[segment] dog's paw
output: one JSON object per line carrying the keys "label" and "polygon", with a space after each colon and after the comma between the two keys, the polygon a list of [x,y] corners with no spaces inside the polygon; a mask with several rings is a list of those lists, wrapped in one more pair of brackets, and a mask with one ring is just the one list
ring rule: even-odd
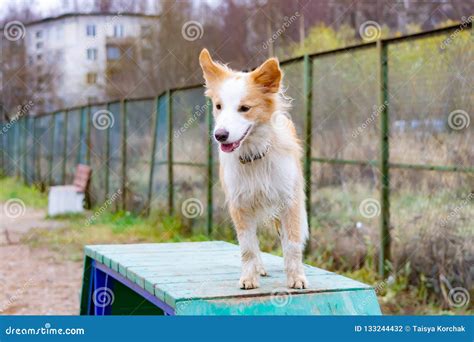
{"label": "dog's paw", "polygon": [[308,288],[309,284],[305,275],[304,274],[300,274],[298,275],[292,276],[288,276],[288,285],[290,288],[299,289],[303,289]]}
{"label": "dog's paw", "polygon": [[254,289],[259,287],[258,278],[256,277],[241,276],[239,283],[240,288],[243,289]]}
{"label": "dog's paw", "polygon": [[257,271],[260,275],[264,277],[267,276],[268,276],[268,274],[263,266],[264,265],[261,265],[257,266]]}

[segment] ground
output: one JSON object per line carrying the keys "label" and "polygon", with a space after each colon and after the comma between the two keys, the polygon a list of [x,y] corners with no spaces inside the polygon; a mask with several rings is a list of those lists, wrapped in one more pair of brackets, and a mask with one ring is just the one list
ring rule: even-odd
{"label": "ground", "polygon": [[[69,315],[78,314],[82,267],[82,263],[64,259],[64,254],[42,247],[32,247],[27,239],[34,236],[34,228],[51,229],[57,229],[64,226],[63,222],[47,220],[45,210],[40,209],[26,208],[24,215],[14,220],[2,215],[0,222],[0,260],[2,260],[2,272],[0,276],[0,313],[11,315],[25,314],[32,315]],[[0,212],[4,213],[4,204],[0,204]]]}

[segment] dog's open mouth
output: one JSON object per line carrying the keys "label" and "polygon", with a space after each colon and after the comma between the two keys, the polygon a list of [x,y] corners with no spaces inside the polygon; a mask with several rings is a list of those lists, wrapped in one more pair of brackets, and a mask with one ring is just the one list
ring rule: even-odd
{"label": "dog's open mouth", "polygon": [[220,146],[222,151],[228,153],[230,153],[234,151],[239,147],[241,143],[247,136],[252,126],[249,126],[243,135],[240,139],[232,143],[227,144],[221,143]]}

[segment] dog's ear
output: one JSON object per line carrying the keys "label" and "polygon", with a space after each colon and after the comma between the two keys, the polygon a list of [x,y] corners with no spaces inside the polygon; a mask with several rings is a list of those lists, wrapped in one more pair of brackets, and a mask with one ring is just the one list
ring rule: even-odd
{"label": "dog's ear", "polygon": [[201,52],[199,58],[200,65],[203,71],[204,78],[206,82],[206,86],[208,87],[217,81],[222,80],[229,73],[226,67],[220,64],[213,61],[208,50],[204,48]]}
{"label": "dog's ear", "polygon": [[270,58],[250,74],[253,82],[257,85],[263,88],[265,91],[274,93],[279,91],[281,79],[282,79],[282,73],[280,69],[278,60],[275,58]]}

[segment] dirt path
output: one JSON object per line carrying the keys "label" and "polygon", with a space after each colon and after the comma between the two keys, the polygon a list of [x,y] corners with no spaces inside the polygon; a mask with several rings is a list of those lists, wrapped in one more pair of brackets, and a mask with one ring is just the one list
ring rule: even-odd
{"label": "dirt path", "polygon": [[61,227],[64,223],[45,219],[46,211],[27,208],[24,214],[17,218],[10,218],[5,215],[3,205],[0,203],[0,314],[35,315],[65,315],[78,314],[82,266],[81,262],[64,261],[58,253],[44,248],[33,248],[21,242],[33,228],[53,229]]}

